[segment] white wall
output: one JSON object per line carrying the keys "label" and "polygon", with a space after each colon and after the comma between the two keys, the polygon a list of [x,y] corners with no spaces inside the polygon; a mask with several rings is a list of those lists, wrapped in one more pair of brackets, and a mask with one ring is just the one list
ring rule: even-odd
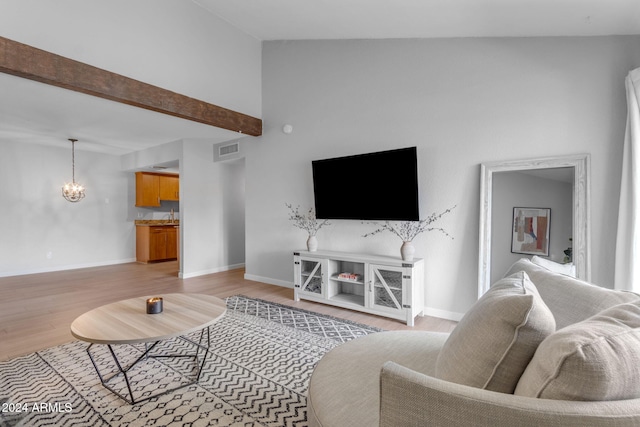
{"label": "white wall", "polygon": [[[592,196],[593,280],[606,286],[612,284],[621,155],[626,113],[624,78],[630,69],[640,66],[640,36],[629,37],[324,41],[265,42],[263,46],[263,89],[264,133],[247,151],[247,276],[283,284],[293,283],[292,251],[305,245],[305,234],[288,223],[284,202],[312,206],[311,160],[409,146],[418,146],[421,211],[423,216],[456,204],[456,210],[440,222],[456,239],[452,241],[434,232],[416,238],[416,256],[426,258],[425,301],[430,313],[454,317],[466,311],[477,297],[478,218],[479,214],[479,163],[581,153],[592,154]],[[318,232],[319,248],[398,256],[400,240],[391,236],[360,237],[371,228],[357,222],[335,221],[331,228]],[[283,124],[293,124],[293,133],[287,136],[280,131]]]}
{"label": "white wall", "polygon": [[63,183],[71,181],[71,143],[68,149],[54,148],[41,145],[9,142],[0,144],[0,181],[4,183],[0,193],[3,203],[2,216],[4,221],[3,236],[0,240],[0,276],[5,276],[134,261],[135,257],[134,239],[135,235],[132,224],[127,217],[129,194],[127,173],[120,171],[120,157],[76,150],[76,181],[86,186],[86,198],[76,203],[67,202],[60,193]]}
{"label": "white wall", "polygon": [[184,149],[180,171],[181,198],[180,203],[182,253],[182,277],[189,277],[216,272],[243,266],[245,262],[244,243],[244,162],[238,159],[232,163],[213,162],[213,142],[186,140],[184,144]]}
{"label": "white wall", "polygon": [[222,240],[227,257],[229,265],[245,264],[245,243],[246,239],[245,230],[245,185],[246,179],[245,158],[235,160],[225,161],[220,164],[222,174],[221,179],[221,185],[223,189],[223,196],[221,202],[224,208],[222,220]]}
{"label": "white wall", "polygon": [[[244,266],[245,260],[245,158],[236,158],[230,161],[214,162],[214,150],[219,144],[207,140],[191,139],[166,144],[129,154],[121,157],[122,168],[126,170],[130,186],[133,186],[128,209],[127,218],[132,222],[141,214],[146,218],[150,218],[149,213],[168,212],[172,204],[158,208],[148,209],[135,207],[135,182],[133,170],[177,160],[179,164],[180,178],[180,200],[178,209],[181,227],[180,232],[180,243],[181,257],[180,276],[186,278]],[[251,139],[238,140],[242,148]]]}
{"label": "white wall", "polygon": [[261,117],[261,43],[190,1],[168,0],[115,0],[105,1],[57,0],[52,2],[37,0],[3,0],[0,15],[0,35],[7,38],[170,90],[256,117]]}
{"label": "white wall", "polygon": [[[3,0],[0,15],[0,32],[1,36],[256,117],[261,117],[261,42],[231,26],[190,1],[164,0],[117,0],[106,2],[88,2],[80,0],[61,0],[54,2],[31,0]],[[5,201],[4,216],[8,231],[0,242],[0,275],[11,275],[135,260],[135,189],[132,169],[163,161],[178,160],[182,163],[182,141],[121,158],[87,152],[76,146],[77,178],[88,187],[86,199],[74,206],[61,197],[59,187],[70,178],[70,151],[21,142],[0,144],[0,178],[13,186],[0,189],[0,196]],[[244,262],[244,251],[227,241],[212,250],[213,254],[204,260],[212,244],[210,230],[204,233],[202,243],[196,231],[192,233],[194,248],[185,250],[195,255],[190,272],[208,271]],[[209,225],[204,219],[210,211],[197,215],[198,203],[188,203],[188,196],[202,190],[218,196],[216,189],[209,189],[213,172],[205,169],[212,166],[212,144],[204,148],[206,159],[197,159],[185,141],[187,159],[195,169],[182,171],[197,188],[189,189],[190,184],[183,182],[181,190],[187,192],[186,207],[192,206],[193,231],[198,225]],[[216,203],[205,197],[206,208]],[[51,259],[45,258],[48,251],[54,252]]]}
{"label": "white wall", "polygon": [[531,255],[520,254],[511,252],[511,242],[513,227],[513,207],[535,207],[551,209],[550,219],[549,252],[548,259],[562,263],[565,255],[563,251],[572,244],[569,239],[573,234],[572,220],[573,216],[573,184],[534,176],[518,172],[500,172],[493,174],[491,279],[491,284],[501,278],[514,262],[523,257],[531,258]]}
{"label": "white wall", "polygon": [[[182,277],[190,277],[243,266],[245,262],[245,160],[241,159],[224,162],[213,162],[213,141],[187,140],[164,145],[128,156],[121,157],[76,150],[76,180],[87,187],[87,198],[77,203],[70,203],[61,196],[60,187],[71,178],[71,151],[34,144],[4,143],[0,144],[0,179],[10,185],[3,187],[1,194],[6,203],[3,213],[8,225],[0,246],[0,277],[15,275],[135,261],[135,221],[138,212],[146,213],[149,209],[135,207],[135,180],[133,170],[155,163],[176,159],[180,161],[181,195],[179,214],[181,222]],[[131,170],[121,170],[124,164]],[[46,258],[49,251],[53,257]]]}
{"label": "white wall", "polygon": [[183,141],[181,140],[152,147],[148,149],[136,151],[122,156],[120,157],[122,170],[129,171],[135,171],[155,165],[176,161],[180,162],[182,158],[183,146]]}

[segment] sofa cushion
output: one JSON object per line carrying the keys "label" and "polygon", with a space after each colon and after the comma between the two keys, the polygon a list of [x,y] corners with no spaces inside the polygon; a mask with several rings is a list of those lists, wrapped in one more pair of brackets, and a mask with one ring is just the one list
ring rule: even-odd
{"label": "sofa cushion", "polygon": [[540,295],[555,317],[556,328],[560,329],[570,324],[576,323],[591,317],[610,307],[623,303],[637,300],[639,295],[629,292],[617,291],[590,284],[581,280],[553,272],[532,262],[528,259],[522,258],[511,266],[505,277],[519,271],[525,271],[536,287]]}
{"label": "sofa cushion", "polygon": [[341,344],[325,354],[314,369],[307,393],[307,420],[310,427],[329,426],[367,427],[379,425],[380,390],[379,386],[381,367],[388,361],[392,361],[422,374],[433,375],[437,356],[449,334],[410,330],[412,331],[393,331],[376,333]]}
{"label": "sofa cushion", "polygon": [[533,356],[538,345],[543,339],[555,331],[555,322],[553,316],[540,297],[535,287],[525,272],[519,272],[496,283],[478,300],[464,316],[446,341],[437,359],[435,376],[440,379],[470,386],[506,393],[513,393],[520,377]]}
{"label": "sofa cushion", "polygon": [[551,271],[558,273],[567,275],[572,277],[576,277],[576,271],[575,266],[572,262],[563,264],[544,258],[535,255],[531,258],[531,262],[535,264],[543,267]]}
{"label": "sofa cushion", "polygon": [[640,319],[640,301],[612,307],[591,318],[558,331],[547,338],[541,343],[532,360],[518,383],[515,394],[524,396],[548,399],[597,401],[630,399],[640,397]]}

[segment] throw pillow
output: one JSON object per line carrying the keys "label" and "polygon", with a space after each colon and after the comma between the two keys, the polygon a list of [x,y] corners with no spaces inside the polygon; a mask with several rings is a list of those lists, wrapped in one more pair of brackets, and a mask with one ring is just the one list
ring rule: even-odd
{"label": "throw pillow", "polygon": [[588,319],[560,330],[550,336],[541,343],[532,360],[519,381],[515,393],[524,396],[548,399],[594,401],[622,400],[640,397],[640,317],[640,301],[622,304],[610,308]]}
{"label": "throw pillow", "polygon": [[533,356],[538,345],[549,335],[555,331],[555,320],[525,272],[518,272],[494,284],[472,307],[464,316],[446,341],[436,361],[435,376],[444,380],[489,390],[507,393],[513,393],[520,377]]}

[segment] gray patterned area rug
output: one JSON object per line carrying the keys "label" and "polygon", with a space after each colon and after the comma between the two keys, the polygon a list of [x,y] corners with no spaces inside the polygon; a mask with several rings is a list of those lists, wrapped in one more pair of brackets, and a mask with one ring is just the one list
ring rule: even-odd
{"label": "gray patterned area rug", "polygon": [[[326,352],[343,342],[379,331],[375,328],[307,311],[242,296],[234,296],[227,299],[228,312],[211,330],[211,347],[199,382],[137,404],[131,405],[103,387],[86,352],[87,343],[76,341],[0,363],[0,426],[268,426],[306,426],[306,393],[309,380],[315,365]],[[139,365],[131,376],[133,389],[142,391],[176,387],[192,367],[182,359],[154,359]],[[117,348],[118,356],[124,360],[134,360],[144,351],[144,345],[122,345]],[[172,351],[190,345],[181,340],[171,340],[162,344]],[[97,362],[107,362],[107,350],[96,355]]]}

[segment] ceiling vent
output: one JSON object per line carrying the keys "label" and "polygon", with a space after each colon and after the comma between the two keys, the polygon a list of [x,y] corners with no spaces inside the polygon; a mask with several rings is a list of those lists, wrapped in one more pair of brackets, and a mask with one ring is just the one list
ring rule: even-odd
{"label": "ceiling vent", "polygon": [[227,145],[223,145],[218,148],[220,158],[221,157],[223,157],[235,154],[239,152],[239,144],[240,143],[236,142],[235,143]]}
{"label": "ceiling vent", "polygon": [[218,144],[214,145],[214,161],[225,161],[235,159],[242,157],[242,148],[240,145],[240,141],[236,140],[237,141],[228,141]]}

